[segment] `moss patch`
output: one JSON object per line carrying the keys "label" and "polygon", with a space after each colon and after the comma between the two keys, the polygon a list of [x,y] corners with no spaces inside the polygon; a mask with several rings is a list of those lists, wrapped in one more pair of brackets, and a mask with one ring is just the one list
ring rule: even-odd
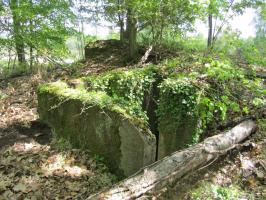
{"label": "moss patch", "polygon": [[52,83],[46,84],[45,84],[39,87],[38,90],[38,94],[48,94],[55,95],[59,100],[58,104],[57,105],[55,104],[53,108],[49,108],[52,109],[56,107],[56,106],[60,106],[60,104],[69,100],[79,100],[83,102],[83,106],[85,110],[87,108],[85,107],[97,106],[101,109],[105,109],[105,108],[115,112],[119,113],[124,117],[133,121],[138,124],[143,128],[145,128],[145,122],[144,122],[136,117],[138,116],[131,115],[130,111],[125,107],[121,106],[111,97],[105,92],[103,91],[88,91],[80,89],[76,89],[70,88],[67,84],[67,83],[60,81]]}

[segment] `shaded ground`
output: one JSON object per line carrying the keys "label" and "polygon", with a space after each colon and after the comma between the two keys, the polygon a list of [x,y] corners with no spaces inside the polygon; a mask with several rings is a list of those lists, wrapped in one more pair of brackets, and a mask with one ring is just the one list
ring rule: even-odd
{"label": "shaded ground", "polygon": [[[37,104],[35,91],[38,84],[43,83],[44,79],[37,75],[35,76],[24,76],[0,82],[1,93],[4,99],[0,100],[0,199],[79,199],[83,199],[92,193],[112,184],[116,179],[101,162],[101,158],[88,156],[88,152],[83,152],[76,150],[65,150],[66,144],[59,144],[52,140],[52,134],[50,128],[39,122],[36,108]],[[45,81],[55,80],[51,78]]]}
{"label": "shaded ground", "polygon": [[20,124],[16,124],[4,129],[0,129],[0,133],[3,135],[0,140],[0,147],[2,148],[8,145],[12,145],[17,142],[24,142],[31,141],[32,139],[36,141],[41,144],[47,144],[50,142],[51,138],[51,132],[50,128],[43,124],[37,121],[28,122],[31,123],[27,126]]}
{"label": "shaded ground", "polygon": [[[123,68],[132,67],[132,65],[137,64],[141,61],[143,56],[145,55],[146,51],[148,51],[149,47],[139,46],[138,48],[138,52],[134,61],[129,61],[128,56],[127,48],[129,44],[122,44],[119,40],[111,39],[109,40],[99,40],[93,43],[88,44],[85,48],[85,55],[86,59],[83,63],[86,67],[79,70],[79,73],[85,75],[92,73],[99,73],[105,71],[119,68]],[[167,58],[172,58],[180,55],[183,52],[177,52],[173,50],[168,50],[162,47],[160,48],[152,49],[148,55],[144,63],[153,63],[155,64]]]}
{"label": "shaded ground", "polygon": [[[43,135],[44,132],[48,132],[41,125],[36,122],[37,117],[36,100],[35,89],[38,84],[39,80],[35,77],[21,77],[17,78],[14,78],[7,81],[0,81],[1,92],[6,96],[0,102],[0,147],[13,143],[19,140],[25,140],[25,139],[38,136],[37,134]],[[25,130],[30,129],[27,131]]]}
{"label": "shaded ground", "polygon": [[92,193],[97,191],[102,188],[111,185],[114,179],[112,175],[107,172],[106,168],[98,163],[93,159],[89,158],[87,153],[75,150],[60,152],[52,148],[48,145],[41,145],[33,140],[26,142],[19,142],[7,148],[2,149],[0,153],[0,199],[83,199]]}

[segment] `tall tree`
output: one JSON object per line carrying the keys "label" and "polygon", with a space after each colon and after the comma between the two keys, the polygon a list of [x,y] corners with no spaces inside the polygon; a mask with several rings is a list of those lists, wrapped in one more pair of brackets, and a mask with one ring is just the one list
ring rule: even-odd
{"label": "tall tree", "polygon": [[213,20],[214,4],[213,6],[214,1],[210,0],[209,4],[207,10],[208,8],[208,39],[207,46],[210,47],[212,46],[213,34]]}
{"label": "tall tree", "polygon": [[134,14],[133,9],[129,7],[127,10],[127,34],[129,45],[129,57],[130,59],[134,59],[136,55],[137,51],[137,20]]}
{"label": "tall tree", "polygon": [[266,3],[263,3],[258,9],[257,16],[255,21],[256,25],[256,35],[254,39],[254,44],[262,58],[261,60],[265,62],[266,60]]}
{"label": "tall tree", "polygon": [[208,17],[208,36],[207,45],[210,49],[213,46],[218,36],[221,32],[223,28],[227,25],[229,20],[238,15],[243,14],[246,8],[253,7],[257,7],[257,6],[262,4],[264,0],[209,0],[208,6],[206,10]]}
{"label": "tall tree", "polygon": [[260,6],[259,5],[258,11],[258,15],[256,19],[256,37],[259,38],[264,38],[266,41],[266,3],[265,3]]}
{"label": "tall tree", "polygon": [[10,0],[10,9],[12,14],[13,26],[13,36],[15,44],[15,46],[19,63],[24,65],[26,64],[25,51],[25,43],[23,39],[23,25],[24,21],[20,20],[22,19],[22,13],[20,9],[21,5],[22,1],[21,3],[19,0]]}
{"label": "tall tree", "polygon": [[118,14],[118,20],[120,31],[120,40],[123,44],[127,38],[126,34],[125,25],[125,12],[123,8],[124,6],[124,0],[117,0],[118,11],[117,16]]}
{"label": "tall tree", "polygon": [[65,40],[67,35],[72,31],[70,23],[74,20],[74,16],[70,8],[70,1],[64,0],[59,1],[55,0],[46,1],[42,0],[2,0],[1,3],[4,12],[1,13],[0,24],[1,22],[0,30],[3,34],[0,35],[0,41],[10,49],[12,44],[16,52],[19,63],[24,65],[28,64],[26,58],[30,57],[30,66],[33,65],[34,54],[37,56],[44,56],[58,54],[65,50]]}
{"label": "tall tree", "polygon": [[105,15],[107,20],[114,22],[120,27],[120,40],[129,42],[129,57],[133,58],[136,53],[137,49],[137,35],[140,30],[147,29],[151,30],[151,33],[153,37],[152,45],[158,45],[161,41],[165,30],[170,29],[178,31],[185,30],[192,24],[199,12],[200,5],[198,0],[182,0],[168,0],[164,1],[158,0],[105,0],[103,4],[104,4]]}

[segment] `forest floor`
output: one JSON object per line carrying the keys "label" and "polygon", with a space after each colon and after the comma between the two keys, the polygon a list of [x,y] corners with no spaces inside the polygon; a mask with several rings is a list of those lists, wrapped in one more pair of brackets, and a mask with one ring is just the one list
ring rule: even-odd
{"label": "forest floor", "polygon": [[107,168],[103,165],[99,159],[89,157],[87,152],[81,151],[74,149],[68,150],[58,148],[58,144],[53,143],[51,130],[47,126],[38,122],[37,107],[37,98],[35,93],[37,85],[45,81],[36,75],[34,76],[26,76],[15,78],[0,82],[1,90],[7,97],[0,101],[0,199],[82,199],[104,187],[109,186],[115,181],[115,177],[109,173]]}
{"label": "forest floor", "polygon": [[[43,199],[84,199],[91,194],[111,185],[117,180],[102,163],[100,158],[96,157],[89,157],[86,152],[75,149],[68,150],[60,148],[53,139],[51,129],[38,121],[36,89],[39,84],[60,79],[68,79],[69,75],[69,70],[57,70],[50,74],[41,76],[37,74],[18,77],[0,81],[0,87],[1,91],[5,96],[0,102],[0,199],[30,199],[34,200]],[[174,185],[170,186],[166,191],[161,191],[159,195],[150,198],[153,199],[229,199],[262,199],[266,200],[266,119],[262,119],[257,122],[259,126],[258,131],[251,137],[246,142],[241,148],[233,150],[228,154],[217,160],[209,166],[203,168],[188,175]],[[95,73],[107,70],[114,67],[103,68],[95,67],[86,67],[86,74]],[[79,72],[75,69],[75,73],[84,73],[84,68]]]}

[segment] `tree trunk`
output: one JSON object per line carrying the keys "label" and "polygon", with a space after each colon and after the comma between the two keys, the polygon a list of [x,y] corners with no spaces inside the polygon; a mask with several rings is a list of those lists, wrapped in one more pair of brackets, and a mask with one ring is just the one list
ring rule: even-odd
{"label": "tree trunk", "polygon": [[131,177],[115,185],[111,188],[91,196],[86,200],[103,199],[108,199],[121,200],[134,199],[142,197],[146,194],[158,191],[168,185],[175,182],[180,178],[191,171],[207,165],[212,160],[234,148],[236,144],[241,142],[247,138],[256,128],[255,122],[248,120],[236,126],[228,132],[211,137],[198,144],[191,147],[175,153],[158,161],[138,172]]}
{"label": "tree trunk", "polygon": [[33,59],[34,61],[33,52],[33,48],[34,47],[30,46],[30,72],[33,72]]}
{"label": "tree trunk", "polygon": [[[33,47],[31,39],[30,39],[30,43],[28,45],[30,48],[30,72],[33,72],[33,59],[34,61],[33,52]],[[33,36],[33,20],[34,19],[30,18],[30,36],[31,36],[30,38]],[[32,0],[30,0],[31,9],[32,7],[33,9],[33,4]]]}
{"label": "tree trunk", "polygon": [[124,36],[124,41],[127,41],[128,43],[129,39],[129,28],[130,24],[129,26],[130,22],[130,18],[128,10],[130,9],[127,9],[126,16],[126,26],[124,31],[124,35],[123,38]]}
{"label": "tree trunk", "polygon": [[208,24],[209,28],[208,35],[208,42],[207,45],[209,49],[212,45],[213,37],[213,19],[212,14],[209,14],[208,19]]}
{"label": "tree trunk", "polygon": [[136,55],[137,51],[137,43],[136,39],[137,35],[137,26],[136,28],[137,21],[133,15],[132,10],[130,9],[128,9],[127,14],[127,30],[129,46],[129,57],[130,59],[134,59]]}
{"label": "tree trunk", "polygon": [[81,13],[82,2],[83,1],[79,0],[79,7],[78,20],[79,18],[78,22],[79,32],[80,36],[79,37],[78,47],[79,51],[79,59],[85,59],[85,44],[84,27],[84,21],[83,17]]}
{"label": "tree trunk", "polygon": [[119,9],[118,16],[118,21],[120,29],[120,39],[121,43],[124,43],[125,39],[125,35],[124,20],[124,15],[122,9],[122,4],[124,3],[123,0],[117,0],[118,6],[118,11]]}
{"label": "tree trunk", "polygon": [[120,39],[121,43],[124,43],[125,39],[125,36],[124,23],[122,16],[119,14],[119,19],[120,33]]}
{"label": "tree trunk", "polygon": [[25,51],[25,46],[22,35],[22,30],[21,23],[19,15],[19,4],[18,0],[11,0],[10,3],[10,8],[12,13],[13,25],[13,35],[15,43],[16,53],[17,51],[18,60],[20,65],[24,65],[26,64]]}
{"label": "tree trunk", "polygon": [[145,64],[145,63],[150,55],[151,51],[152,53],[153,47],[154,46],[150,46],[145,53],[138,64],[141,65]]}

